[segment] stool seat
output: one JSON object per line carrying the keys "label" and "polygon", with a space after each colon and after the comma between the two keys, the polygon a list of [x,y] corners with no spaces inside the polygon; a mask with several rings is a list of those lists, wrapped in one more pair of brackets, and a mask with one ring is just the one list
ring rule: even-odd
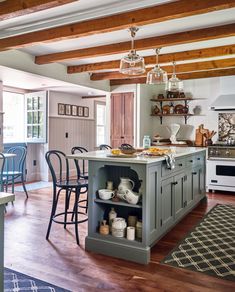
{"label": "stool seat", "polygon": [[62,188],[74,188],[78,187],[83,188],[85,187],[88,188],[88,182],[87,180],[83,180],[79,181],[76,179],[71,179],[69,180],[61,180],[60,182],[60,180],[56,182],[56,186]]}

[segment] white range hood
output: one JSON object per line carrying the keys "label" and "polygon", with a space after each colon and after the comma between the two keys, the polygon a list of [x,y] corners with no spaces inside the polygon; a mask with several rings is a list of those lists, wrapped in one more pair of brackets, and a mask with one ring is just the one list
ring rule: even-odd
{"label": "white range hood", "polygon": [[235,110],[235,94],[230,94],[232,95],[221,95],[211,104],[210,109],[213,110],[221,111],[222,110]]}

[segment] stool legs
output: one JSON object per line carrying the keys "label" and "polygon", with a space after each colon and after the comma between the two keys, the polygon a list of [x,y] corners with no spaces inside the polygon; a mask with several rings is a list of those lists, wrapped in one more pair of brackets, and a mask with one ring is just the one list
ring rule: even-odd
{"label": "stool legs", "polygon": [[47,241],[49,238],[49,236],[50,232],[53,219],[53,218],[55,214],[58,201],[59,195],[61,190],[60,189],[57,195],[56,193],[56,187],[53,192],[53,200],[51,212],[48,228],[46,236]]}
{"label": "stool legs", "polygon": [[80,192],[80,188],[76,188],[75,199],[74,209],[74,213],[72,214],[75,214],[75,229],[76,241],[79,246],[79,241],[78,226],[78,203]]}

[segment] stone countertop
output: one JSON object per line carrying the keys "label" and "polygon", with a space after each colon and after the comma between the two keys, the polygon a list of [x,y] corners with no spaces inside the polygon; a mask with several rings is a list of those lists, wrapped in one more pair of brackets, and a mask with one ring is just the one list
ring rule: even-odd
{"label": "stone countertop", "polygon": [[0,192],[0,205],[2,205],[15,200],[15,195],[11,193]]}
{"label": "stone countertop", "polygon": [[[137,157],[129,157],[131,156],[125,157],[111,156],[111,154],[110,150],[100,150],[96,151],[88,152],[83,153],[69,154],[68,153],[67,158],[72,159],[80,159],[97,161],[118,162],[144,164],[149,164],[158,162],[163,161],[165,160],[165,156],[148,157],[143,155],[137,154]],[[172,152],[176,158],[178,157],[190,155],[206,151],[206,149],[205,148],[193,147],[160,147],[166,149],[171,149]]]}

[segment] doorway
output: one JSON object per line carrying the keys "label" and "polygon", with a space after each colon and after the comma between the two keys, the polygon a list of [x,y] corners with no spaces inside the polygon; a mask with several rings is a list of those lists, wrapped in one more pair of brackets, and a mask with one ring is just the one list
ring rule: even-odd
{"label": "doorway", "polygon": [[117,93],[111,94],[111,133],[110,138],[111,146],[114,148],[120,147],[121,144],[126,143],[133,145],[134,143],[134,92],[129,92],[127,93]]}

